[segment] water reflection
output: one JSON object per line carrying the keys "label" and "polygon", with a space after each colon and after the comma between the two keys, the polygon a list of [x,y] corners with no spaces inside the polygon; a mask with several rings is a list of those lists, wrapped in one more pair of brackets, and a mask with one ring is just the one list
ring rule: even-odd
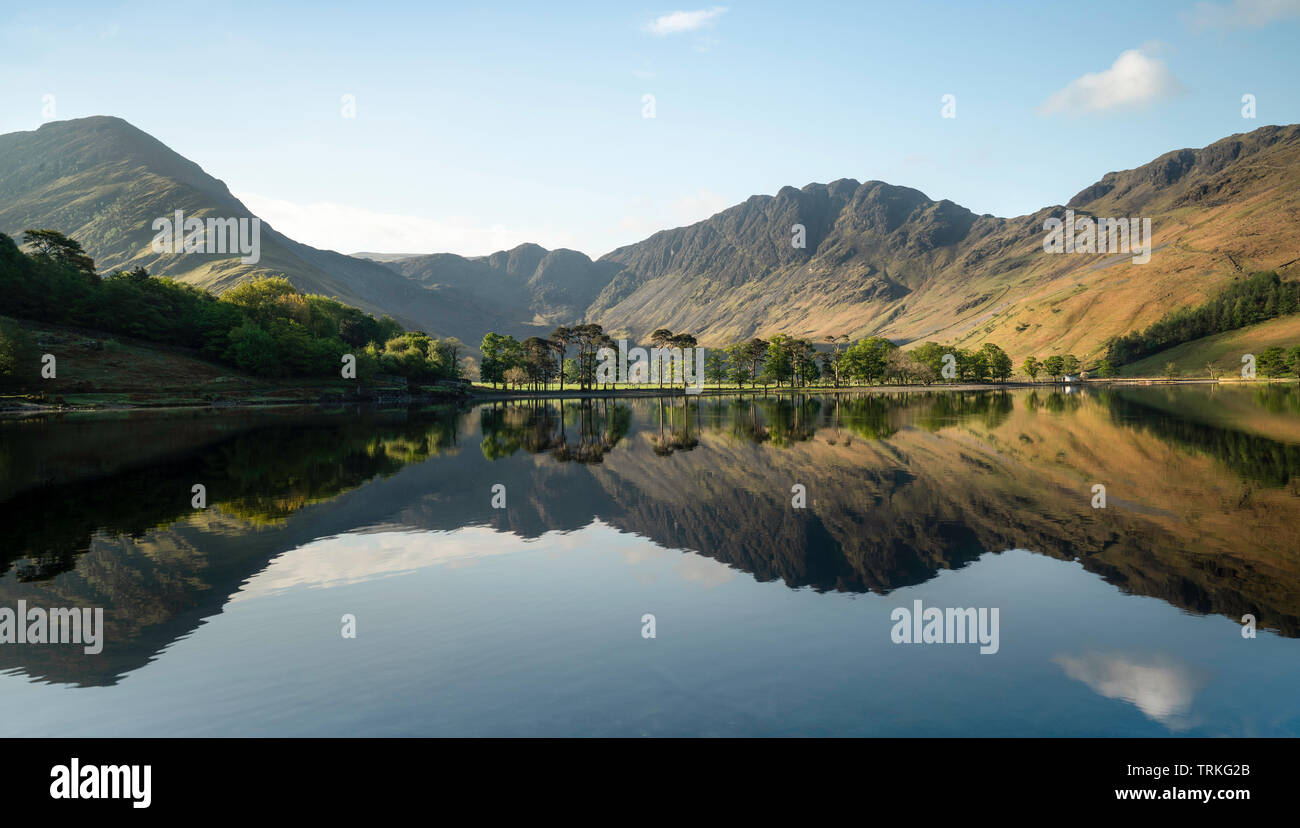
{"label": "water reflection", "polygon": [[1190,725],[1188,718],[1196,694],[1206,682],[1206,676],[1185,664],[1167,656],[1140,656],[1131,654],[1094,652],[1075,655],[1059,655],[1053,659],[1070,678],[1080,681],[1103,697],[1123,700],[1134,705],[1147,717],[1175,731],[1184,730]]}
{"label": "water reflection", "polygon": [[[669,549],[686,549],[755,579],[826,592],[881,593],[914,586],[994,552],[1017,548],[1080,565],[1125,592],[1153,597],[1198,614],[1256,615],[1261,628],[1300,637],[1300,566],[1293,534],[1300,508],[1300,448],[1290,430],[1298,395],[1294,386],[1169,394],[1164,390],[813,395],[498,402],[467,409],[441,408],[394,411],[174,413],[105,417],[53,417],[0,422],[0,515],[8,529],[0,546],[0,606],[25,600],[49,606],[106,605],[110,645],[93,665],[56,649],[0,649],[0,669],[17,666],[45,680],[111,685],[217,612],[253,577],[290,550],[300,570],[314,559],[301,553],[319,539],[359,533],[452,532],[474,525],[531,539],[601,523]],[[1148,701],[1143,671],[1087,654],[1060,662],[1069,674],[1102,693],[1129,699],[1153,717],[1178,714],[1179,704]],[[207,486],[209,508],[196,512],[189,503],[193,483]],[[792,484],[808,486],[809,509],[790,508]],[[1093,482],[1108,486],[1109,508],[1090,506]],[[400,550],[386,548],[387,572],[407,572]],[[500,483],[509,493],[509,509],[492,509],[490,493]],[[1177,700],[1179,682],[1156,682],[1155,696]],[[286,585],[311,581],[299,571]]]}

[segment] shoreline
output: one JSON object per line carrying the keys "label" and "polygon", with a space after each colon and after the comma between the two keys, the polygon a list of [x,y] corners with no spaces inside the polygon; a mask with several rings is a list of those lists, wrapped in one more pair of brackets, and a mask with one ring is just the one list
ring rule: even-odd
{"label": "shoreline", "polygon": [[759,397],[800,395],[887,394],[929,392],[968,392],[1033,389],[1079,389],[1091,387],[1109,387],[1205,385],[1270,385],[1295,383],[1295,379],[1284,378],[1251,380],[1195,378],[1173,379],[1147,377],[1086,379],[1072,382],[933,383],[929,385],[816,386],[751,388],[719,387],[705,388],[698,394],[685,394],[681,387],[621,388],[594,390],[494,391],[480,388],[448,389],[442,393],[380,394],[362,398],[329,397],[314,399],[271,399],[206,401],[196,399],[171,402],[155,402],[92,404],[26,402],[15,404],[0,403],[0,418],[55,413],[80,413],[164,410],[212,410],[285,407],[324,408],[353,405],[375,408],[420,405],[481,403],[552,399]]}
{"label": "shoreline", "polygon": [[1103,386],[1206,385],[1254,385],[1285,384],[1297,380],[1285,378],[1253,380],[1249,381],[1201,378],[1172,379],[1140,377],[1126,378],[1087,379],[1066,383],[1046,382],[944,383],[896,385],[844,386],[839,387],[817,386],[750,388],[705,388],[698,394],[686,395],[681,387],[643,390],[628,388],[618,388],[605,391],[499,391],[491,392],[476,388],[471,393],[471,399],[476,402],[536,399],[599,399],[615,397],[642,398],[665,397],[755,396],[859,394],[864,393],[908,393],[938,391],[995,391],[1000,390],[1081,388]]}

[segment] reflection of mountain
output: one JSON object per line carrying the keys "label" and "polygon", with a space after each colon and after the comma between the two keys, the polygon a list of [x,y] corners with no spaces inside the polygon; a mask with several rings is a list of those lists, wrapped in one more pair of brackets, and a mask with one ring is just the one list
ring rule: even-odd
{"label": "reflection of mountain", "polygon": [[[1166,412],[1145,404],[1140,395],[1122,391],[1113,394],[1110,400],[1110,410],[1116,418],[1147,429],[1190,450],[1204,452],[1214,457],[1239,474],[1268,486],[1282,486],[1300,476],[1300,445],[1286,443],[1248,432],[1223,428]],[[1300,390],[1293,387],[1268,388],[1272,392],[1265,399],[1268,404],[1286,406],[1288,396],[1292,408],[1300,401]]]}
{"label": "reflection of mountain", "polygon": [[[1179,429],[1114,396],[937,393],[833,398],[577,401],[486,406],[467,412],[394,412],[364,416],[246,414],[218,429],[207,415],[146,423],[148,440],[132,443],[126,425],[108,450],[83,444],[88,425],[78,420],[7,424],[0,432],[0,468],[5,468],[0,515],[13,530],[3,542],[0,605],[105,606],[109,635],[104,654],[94,659],[55,648],[0,649],[0,669],[14,665],[51,680],[102,684],[139,667],[210,615],[277,556],[320,537],[381,528],[452,530],[475,524],[527,537],[585,527],[595,519],[669,547],[692,550],[766,580],[819,590],[886,591],[923,582],[940,570],[960,567],[989,551],[1023,548],[1081,565],[1123,589],[1200,613],[1255,614],[1262,626],[1300,637],[1300,567],[1291,538],[1300,503],[1296,481],[1261,487],[1241,456],[1189,450]],[[212,506],[201,513],[190,509],[190,486],[205,481]],[[34,444],[56,465],[23,478]],[[808,509],[792,509],[789,492],[796,482],[808,486]],[[1108,509],[1090,508],[1093,482],[1108,486]],[[506,485],[509,509],[490,508],[492,486]],[[100,466],[102,456],[144,458]],[[1234,445],[1226,435],[1212,445]]]}
{"label": "reflection of mountain", "polygon": [[[229,435],[236,423],[170,423],[189,450],[156,456],[146,467],[127,467],[105,476],[94,465],[81,469],[82,478],[18,492],[4,503],[8,531],[4,547],[0,548],[0,574],[14,566],[18,581],[44,580],[71,569],[97,533],[141,537],[152,527],[169,524],[192,515],[192,485],[203,484],[214,506],[253,525],[280,522],[307,504],[327,500],[378,475],[389,475],[409,462],[423,460],[454,442],[455,419],[449,416],[440,431],[423,422],[408,433],[381,419],[343,420],[325,417],[326,427],[311,427],[323,420],[317,415]],[[157,431],[114,434],[113,425],[131,425],[120,420],[100,434],[116,451],[135,446],[156,451],[157,446],[147,442]],[[51,447],[40,432],[51,431],[46,423],[29,423],[24,453]],[[220,442],[201,443],[224,433]],[[21,486],[23,481],[10,478],[9,484]],[[129,498],[130,509],[123,509],[124,496]]]}
{"label": "reflection of mountain", "polygon": [[[657,503],[637,504],[638,492],[662,490],[662,468],[645,453],[606,464],[608,494],[623,505],[625,516],[614,523],[667,545],[697,550],[767,579],[824,589],[884,591],[925,581],[939,569],[958,567],[986,552],[1021,547],[1066,560],[1079,557],[1083,566],[1130,592],[1157,596],[1185,609],[1235,616],[1251,611],[1288,635],[1300,635],[1300,562],[1291,554],[1291,528],[1300,508],[1294,491],[1257,491],[1249,482],[1196,495],[1195,488],[1222,476],[1212,461],[1171,450],[1162,441],[1111,423],[1103,408],[1090,404],[1069,415],[1023,409],[999,415],[996,395],[984,395],[987,405],[958,416],[959,426],[936,433],[905,427],[887,441],[829,445],[822,437],[775,453],[741,442],[703,438],[704,450],[673,457],[675,479],[698,481],[690,490],[658,495]],[[809,486],[810,508],[802,513],[789,507],[789,487],[799,481]],[[1108,510],[1091,509],[1091,482],[1106,481],[1112,498]],[[834,411],[822,411],[821,420],[833,419]],[[1250,501],[1239,510],[1234,505],[1244,497]]]}
{"label": "reflection of mountain", "polygon": [[[149,421],[135,434],[113,428],[132,421],[99,422],[103,456],[121,459],[136,451],[152,457],[147,466],[122,463],[106,469],[86,458],[83,434],[86,422],[11,421],[0,434],[0,454],[8,491],[23,486],[22,470],[37,469],[42,476],[24,481],[28,487],[0,503],[0,513],[8,528],[0,547],[0,606],[13,606],[20,597],[33,606],[105,606],[106,645],[103,654],[87,661],[75,647],[0,648],[0,670],[18,661],[33,674],[99,685],[142,666],[167,644],[190,633],[205,617],[215,614],[241,584],[278,553],[325,533],[350,531],[359,524],[332,502],[339,494],[396,471],[406,463],[426,459],[454,444],[455,415],[447,410],[410,425],[401,412],[357,418],[313,414],[267,419],[252,412],[170,418],[170,439],[159,440],[161,421]],[[26,456],[35,447],[64,461],[60,470],[9,462]],[[193,483],[205,484],[211,509],[196,513],[190,502]],[[45,477],[63,481],[34,489]],[[159,452],[160,441],[172,450]]]}

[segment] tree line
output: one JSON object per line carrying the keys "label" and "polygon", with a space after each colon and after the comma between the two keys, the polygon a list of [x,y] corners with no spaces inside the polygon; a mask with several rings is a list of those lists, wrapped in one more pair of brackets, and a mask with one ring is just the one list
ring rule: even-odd
{"label": "tree line", "polygon": [[[1022,371],[1035,382],[1041,373],[1055,381],[1068,376],[1079,376],[1083,369],[1080,360],[1073,354],[1051,355],[1040,361],[1034,356],[1027,357],[1022,364]],[[1113,376],[1114,370],[1108,361],[1103,360],[1098,369],[1098,373],[1103,376]]]}
{"label": "tree line", "polygon": [[[1000,346],[989,342],[974,351],[929,341],[908,352],[886,338],[872,337],[851,343],[849,335],[834,335],[818,341],[777,333],[766,340],[755,336],[719,349],[708,349],[704,359],[703,381],[709,384],[775,388],[789,387],[919,383],[928,385],[940,380],[972,382],[1004,381],[1012,375],[1012,360]],[[617,342],[597,323],[558,327],[549,337],[532,336],[520,342],[512,336],[490,332],[482,339],[480,380],[494,386],[542,390],[558,380],[562,391],[566,382],[585,391],[598,385],[597,367],[601,348],[617,348]],[[649,336],[651,346],[665,350],[697,347],[696,336],[659,327]],[[659,374],[659,386],[695,379],[683,376],[678,362]]]}
{"label": "tree line", "polygon": [[[83,327],[196,350],[211,359],[263,377],[339,377],[344,353],[356,357],[357,379],[366,380],[380,373],[404,377],[410,382],[427,382],[461,376],[460,351],[465,347],[455,339],[436,339],[418,331],[407,331],[389,316],[377,318],[326,296],[304,294],[282,276],[256,278],[241,283],[219,296],[165,277],[152,276],[142,268],[116,270],[102,277],[78,242],[54,230],[26,230],[24,236],[25,252],[10,236],[0,233],[0,306],[7,316],[55,324]],[[0,374],[14,374],[31,348],[15,325],[0,326]]]}
{"label": "tree line", "polygon": [[1274,270],[1253,273],[1245,279],[1227,286],[1215,298],[1196,307],[1179,309],[1168,313],[1142,331],[1112,338],[1107,345],[1107,361],[1116,367],[1127,364],[1183,343],[1211,335],[1241,328],[1281,316],[1300,313],[1300,282],[1282,280]]}

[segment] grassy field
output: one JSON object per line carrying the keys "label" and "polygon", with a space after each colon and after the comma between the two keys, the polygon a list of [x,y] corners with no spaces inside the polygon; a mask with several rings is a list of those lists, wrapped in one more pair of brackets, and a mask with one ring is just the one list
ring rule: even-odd
{"label": "grassy field", "polygon": [[1293,315],[1189,342],[1121,367],[1118,372],[1120,376],[1163,376],[1167,362],[1174,362],[1183,377],[1208,377],[1207,363],[1213,363],[1226,377],[1240,376],[1241,358],[1244,354],[1258,354],[1266,348],[1274,345],[1286,348],[1300,344],[1300,315]]}
{"label": "grassy field", "polygon": [[[73,406],[159,406],[220,403],[244,404],[286,402],[316,402],[324,396],[344,396],[357,388],[343,380],[295,379],[274,379],[251,376],[185,349],[167,347],[123,337],[21,320],[4,320],[24,331],[32,347],[30,378],[12,377],[0,389],[0,408],[13,408],[31,404],[65,404]],[[47,379],[40,376],[41,358],[45,353],[56,357],[56,377]],[[405,391],[404,380],[385,384],[384,390]]]}

